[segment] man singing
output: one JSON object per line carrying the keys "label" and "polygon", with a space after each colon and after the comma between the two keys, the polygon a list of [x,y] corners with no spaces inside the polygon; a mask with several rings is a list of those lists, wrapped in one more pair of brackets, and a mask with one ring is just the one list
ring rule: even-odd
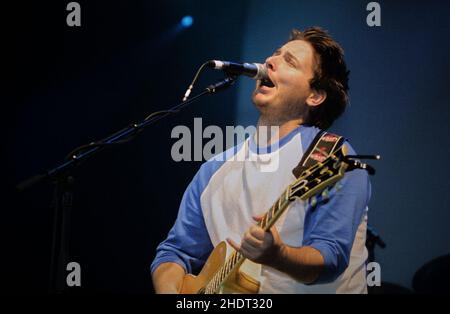
{"label": "man singing", "polygon": [[[364,170],[349,171],[339,183],[330,189],[327,197],[319,198],[316,204],[299,200],[294,201],[271,229],[266,232],[255,224],[286,188],[296,179],[292,172],[318,133],[328,128],[343,113],[348,102],[348,71],[343,56],[343,49],[327,32],[316,26],[303,31],[293,30],[289,40],[264,61],[268,72],[268,79],[258,80],[252,96],[252,101],[260,113],[256,134],[232,149],[233,154],[223,153],[224,158],[213,158],[203,164],[184,193],[176,220],[166,239],[158,246],[156,256],[151,266],[153,283],[156,293],[177,293],[181,290],[185,274],[199,272],[214,247],[222,241],[227,241],[229,252],[236,250],[249,260],[249,264],[256,265],[251,276],[257,276],[260,284],[258,293],[367,293],[365,266],[367,255],[365,240],[367,221],[367,207],[370,197],[370,183]],[[278,132],[262,143],[258,134],[262,127],[278,127]],[[251,160],[237,161],[231,157],[234,153],[265,155]],[[276,160],[278,164],[275,171],[261,171],[262,167]],[[355,154],[349,143],[345,142],[350,154]]]}

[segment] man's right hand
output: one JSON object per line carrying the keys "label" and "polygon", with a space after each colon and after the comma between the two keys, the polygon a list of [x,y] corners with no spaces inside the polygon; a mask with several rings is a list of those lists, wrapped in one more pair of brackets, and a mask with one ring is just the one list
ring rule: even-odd
{"label": "man's right hand", "polygon": [[185,275],[185,271],[183,267],[176,263],[171,262],[167,262],[161,264],[156,268],[152,274],[153,285],[156,294],[177,294],[180,292],[183,281]]}

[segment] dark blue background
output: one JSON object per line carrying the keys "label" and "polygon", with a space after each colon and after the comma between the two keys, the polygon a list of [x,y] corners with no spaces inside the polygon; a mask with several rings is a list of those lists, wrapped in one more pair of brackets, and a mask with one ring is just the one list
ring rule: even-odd
{"label": "dark blue background", "polygon": [[[332,129],[348,137],[359,153],[380,153],[384,159],[376,163],[377,175],[372,178],[373,196],[370,205],[370,224],[376,228],[389,246],[376,252],[382,268],[382,279],[409,287],[415,271],[426,262],[450,251],[450,210],[447,188],[449,140],[448,38],[449,28],[449,7],[446,1],[379,1],[382,9],[382,26],[377,28],[366,26],[366,1],[283,1],[276,4],[271,1],[117,1],[80,1],[82,12],[82,27],[72,28],[66,25],[66,6],[69,1],[22,2],[4,7],[4,75],[7,81],[2,103],[3,164],[1,217],[2,225],[2,289],[10,293],[47,292],[50,251],[52,185],[44,183],[22,193],[14,191],[14,185],[26,178],[59,163],[72,148],[103,137],[133,121],[139,121],[149,113],[179,102],[199,65],[212,58],[241,61],[261,61],[286,40],[291,28],[318,25],[328,29],[344,47],[351,74],[351,107]],[[132,142],[103,152],[79,167],[75,173],[75,203],[72,217],[70,251],[72,260],[80,263],[82,268],[82,292],[152,292],[149,267],[158,243],[165,237],[175,218],[182,194],[199,166],[199,162],[173,162],[170,155],[172,128],[177,125],[192,126],[194,117],[202,117],[204,126],[213,124],[221,126],[256,123],[256,113],[249,99],[253,81],[243,78],[236,87],[217,95],[205,98],[179,114],[152,127]],[[193,27],[173,35],[172,28],[187,13],[195,17]],[[197,85],[197,90],[221,77],[220,73],[205,72]]]}

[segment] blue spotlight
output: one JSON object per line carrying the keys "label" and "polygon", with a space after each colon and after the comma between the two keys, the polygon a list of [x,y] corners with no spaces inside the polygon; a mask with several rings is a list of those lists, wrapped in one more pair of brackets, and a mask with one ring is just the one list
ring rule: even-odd
{"label": "blue spotlight", "polygon": [[189,28],[188,27],[192,26],[193,22],[193,20],[192,16],[191,16],[187,15],[189,16],[184,16],[181,21],[181,25],[185,28]]}

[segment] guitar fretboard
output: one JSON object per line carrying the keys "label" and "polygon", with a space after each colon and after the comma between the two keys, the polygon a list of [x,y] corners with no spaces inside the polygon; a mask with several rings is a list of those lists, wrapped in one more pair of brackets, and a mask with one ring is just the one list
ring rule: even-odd
{"label": "guitar fretboard", "polygon": [[[245,260],[244,256],[238,252],[234,251],[227,260],[221,268],[219,269],[205,288],[205,294],[213,294],[217,292],[223,283],[227,280],[228,276],[234,272]],[[290,185],[281,196],[277,200],[269,210],[262,218],[258,223],[258,224],[264,231],[268,231],[275,223],[287,208],[290,203]]]}

